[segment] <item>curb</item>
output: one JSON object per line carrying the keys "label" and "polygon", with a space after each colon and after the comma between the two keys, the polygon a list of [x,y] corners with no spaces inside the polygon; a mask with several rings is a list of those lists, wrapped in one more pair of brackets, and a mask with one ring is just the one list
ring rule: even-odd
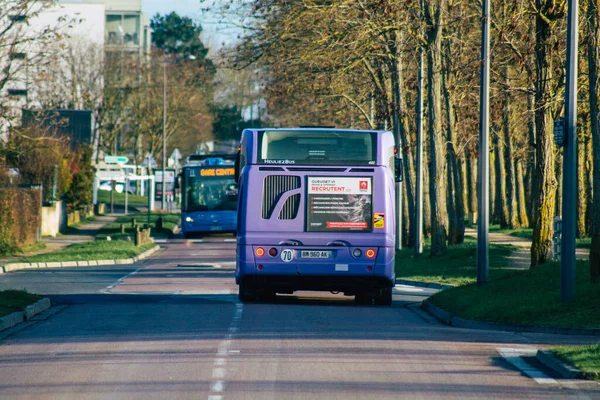
{"label": "curb", "polygon": [[436,283],[432,282],[418,281],[399,279],[396,279],[395,284],[409,285],[412,286],[430,288],[435,289],[439,289],[443,290],[453,288],[456,286]]}
{"label": "curb", "polygon": [[559,327],[550,327],[509,324],[504,324],[488,322],[483,322],[464,319],[454,315],[434,305],[427,300],[423,300],[421,308],[445,324],[451,326],[470,329],[489,330],[496,330],[514,332],[524,332],[569,335],[600,336],[600,329],[573,328]]}
{"label": "curb", "polygon": [[49,263],[17,263],[7,264],[3,266],[0,266],[0,273],[7,273],[24,269],[54,268],[65,267],[97,266],[108,265],[112,265],[133,264],[150,256],[161,248],[157,245],[156,246],[132,258],[123,259],[103,260],[81,261],[47,262]]}
{"label": "curb", "polygon": [[563,377],[569,379],[576,379],[582,376],[582,371],[575,367],[565,363],[555,357],[551,351],[545,351],[539,350],[536,355],[536,358],[543,364],[547,367],[551,369],[559,374]]}
{"label": "curb", "polygon": [[536,355],[537,360],[563,377],[567,379],[575,379],[598,380],[600,376],[598,373],[590,372],[585,372],[571,365],[564,362],[558,358],[550,351],[543,351],[539,350]]}
{"label": "curb", "polygon": [[30,319],[34,316],[50,308],[51,306],[51,302],[49,298],[44,298],[24,308],[26,309],[23,311],[14,312],[1,318],[0,319],[0,331],[8,329],[22,322],[26,321]]}

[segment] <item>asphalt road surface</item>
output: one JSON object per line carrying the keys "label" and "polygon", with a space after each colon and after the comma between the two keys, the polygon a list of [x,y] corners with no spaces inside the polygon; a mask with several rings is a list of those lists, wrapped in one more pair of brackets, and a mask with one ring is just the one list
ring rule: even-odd
{"label": "asphalt road surface", "polygon": [[18,288],[51,296],[55,307],[30,321],[0,334],[0,398],[21,399],[356,399],[440,399],[496,399],[600,398],[599,383],[559,379],[528,358],[517,359],[530,369],[527,375],[512,364],[510,354],[529,353],[558,344],[591,343],[598,339],[591,338],[460,329],[444,326],[418,308],[419,302],[431,294],[431,290],[400,286],[395,289],[393,307],[355,306],[352,298],[326,293],[303,293],[279,297],[273,304],[242,304],[237,301],[237,287],[234,280],[235,241],[225,236],[190,241],[170,239],[156,256],[134,265],[33,270],[0,275],[0,289]]}

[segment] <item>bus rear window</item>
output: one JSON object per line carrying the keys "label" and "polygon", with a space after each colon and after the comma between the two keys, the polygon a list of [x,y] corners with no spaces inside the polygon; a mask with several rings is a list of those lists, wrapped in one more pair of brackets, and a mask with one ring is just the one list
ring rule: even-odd
{"label": "bus rear window", "polygon": [[259,153],[258,162],[264,164],[328,165],[342,165],[346,164],[357,165],[374,165],[376,158],[375,152],[376,146],[374,133],[369,132],[335,131],[265,131],[259,134]]}

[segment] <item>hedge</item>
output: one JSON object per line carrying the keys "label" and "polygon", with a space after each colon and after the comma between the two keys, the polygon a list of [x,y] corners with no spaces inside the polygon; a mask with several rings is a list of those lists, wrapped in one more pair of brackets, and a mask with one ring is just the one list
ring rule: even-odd
{"label": "hedge", "polygon": [[37,235],[41,226],[41,191],[37,188],[7,187],[0,187],[0,254],[8,254],[22,247],[34,245],[37,241]]}

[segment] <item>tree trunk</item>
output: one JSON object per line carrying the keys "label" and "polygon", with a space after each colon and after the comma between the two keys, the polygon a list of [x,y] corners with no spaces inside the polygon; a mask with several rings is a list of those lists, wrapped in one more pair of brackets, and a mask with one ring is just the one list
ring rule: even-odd
{"label": "tree trunk", "polygon": [[[580,134],[577,143],[577,189],[576,187],[578,197],[576,215],[576,238],[582,238],[588,235],[586,224],[586,211],[588,203],[586,186],[585,171],[585,134]],[[583,125],[587,127],[587,121]],[[582,130],[578,131],[582,133]]]}
{"label": "tree trunk", "polygon": [[511,114],[509,92],[509,72],[507,65],[503,70],[505,89],[503,94],[502,109],[502,119],[503,127],[502,127],[505,145],[505,155],[506,181],[505,181],[507,197],[507,221],[509,229],[517,229],[521,227],[517,206],[517,192],[515,174],[515,163],[512,136]]}
{"label": "tree trunk", "polygon": [[506,176],[504,152],[504,148],[503,141],[495,134],[493,134],[494,156],[495,180],[495,206],[496,218],[493,219],[498,222],[503,229],[508,228],[509,224],[506,187]]}
{"label": "tree trunk", "polygon": [[394,126],[394,132],[400,139],[400,143],[397,144],[398,148],[402,155],[403,164],[405,173],[403,186],[404,190],[404,196],[408,209],[404,209],[403,240],[404,244],[412,247],[415,218],[415,170],[412,150],[411,138],[408,134],[406,106],[402,93],[404,88],[403,69],[400,47],[400,39],[398,33],[396,33],[395,42],[391,49],[395,52],[395,57],[392,63],[392,98],[393,102],[392,107]]}
{"label": "tree trunk", "polygon": [[517,199],[518,219],[521,227],[529,226],[529,223],[527,211],[527,204],[525,198],[525,190],[523,174],[523,169],[522,162],[520,159],[516,161],[516,179],[517,183],[516,187],[517,191]]}
{"label": "tree trunk", "polygon": [[594,198],[593,193],[594,167],[593,162],[594,161],[591,128],[591,122],[589,131],[590,133],[585,136],[586,143],[585,156],[585,165],[586,187],[586,198],[588,202],[588,205],[586,213],[586,223],[588,234],[591,237],[594,230],[593,217],[593,211],[594,207],[593,202]]}
{"label": "tree trunk", "polygon": [[427,73],[428,89],[428,128],[430,145],[429,158],[431,221],[432,236],[431,241],[430,256],[434,257],[444,254],[447,248],[448,217],[447,208],[447,187],[445,166],[446,162],[445,149],[445,140],[442,127],[442,54],[441,50],[442,36],[442,21],[446,11],[446,1],[427,0],[425,7],[426,37],[426,44],[428,69]]}
{"label": "tree trunk", "polygon": [[467,184],[468,203],[469,217],[469,224],[473,225],[477,223],[478,203],[477,186],[477,158],[473,156],[469,151],[466,156]]}
{"label": "tree trunk", "polygon": [[530,154],[529,161],[527,165],[528,172],[527,175],[528,177],[526,189],[527,213],[530,228],[534,228],[533,207],[533,194],[536,183],[535,175],[536,173],[536,135],[535,112],[535,89],[532,87],[527,97],[528,101],[528,116],[529,114],[528,122],[529,144],[533,150]]}
{"label": "tree trunk", "polygon": [[542,264],[552,258],[553,221],[555,209],[555,199],[557,183],[555,175],[555,168],[553,136],[553,120],[552,105],[557,99],[553,95],[549,84],[552,80],[551,47],[550,39],[552,35],[552,31],[546,16],[536,14],[536,44],[535,48],[536,86],[535,104],[536,126],[536,165],[535,184],[533,195],[534,226],[531,253],[531,267]]}
{"label": "tree trunk", "polygon": [[[499,224],[498,214],[496,212],[496,172],[495,163],[496,153],[494,143],[494,137],[492,137],[491,147],[494,151],[490,151],[489,162],[489,208],[490,224]],[[495,134],[492,132],[490,133],[493,135]]]}
{"label": "tree trunk", "polygon": [[423,158],[423,226],[423,235],[428,238],[431,237],[431,221],[432,219],[431,214],[429,184],[430,178],[429,171],[428,152],[424,151]]}
{"label": "tree trunk", "polygon": [[556,153],[558,157],[555,158],[555,166],[556,164],[555,170],[556,182],[557,182],[556,186],[556,190],[555,199],[556,197],[555,205],[555,209],[554,216],[562,216],[562,197],[563,175],[563,152],[561,151]]}
{"label": "tree trunk", "polygon": [[598,68],[600,68],[600,55],[599,51],[600,43],[600,5],[598,0],[588,0],[588,6],[587,10],[589,23],[588,58],[589,95],[590,117],[593,146],[593,201],[592,244],[590,254],[590,275],[593,283],[600,277],[600,118],[598,106],[598,97],[600,86],[598,74]]}
{"label": "tree trunk", "polygon": [[[447,57],[444,58],[442,73],[442,79],[446,118],[447,140],[447,180],[448,190],[447,194],[448,198],[448,245],[459,244],[464,242],[464,234],[465,230],[464,215],[465,214],[463,198],[464,186],[462,181],[461,164],[457,154],[455,145],[456,139],[456,114],[449,87],[450,71],[450,63]],[[446,45],[446,56],[450,51],[450,46]]]}

